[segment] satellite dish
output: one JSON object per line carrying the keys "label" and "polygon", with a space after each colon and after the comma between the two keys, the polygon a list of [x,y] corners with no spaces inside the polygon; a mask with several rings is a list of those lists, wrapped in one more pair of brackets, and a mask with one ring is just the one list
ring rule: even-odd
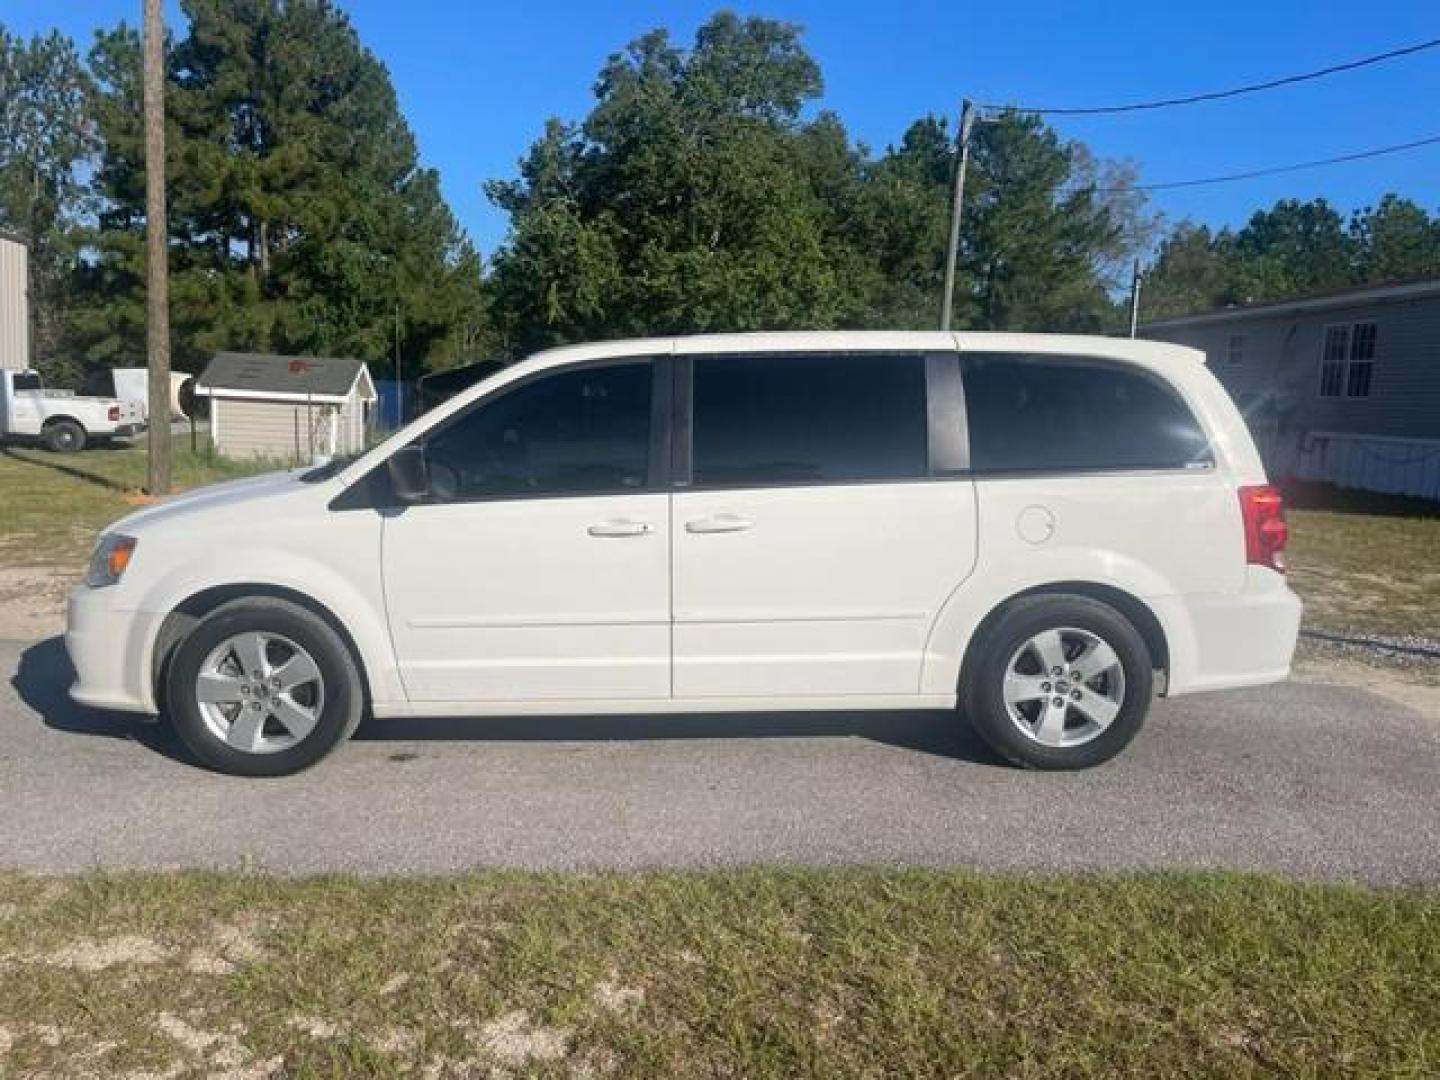
{"label": "satellite dish", "polygon": [[195,394],[195,376],[185,376],[179,384],[175,397],[178,411],[188,418],[199,420],[207,419],[210,412],[210,398]]}

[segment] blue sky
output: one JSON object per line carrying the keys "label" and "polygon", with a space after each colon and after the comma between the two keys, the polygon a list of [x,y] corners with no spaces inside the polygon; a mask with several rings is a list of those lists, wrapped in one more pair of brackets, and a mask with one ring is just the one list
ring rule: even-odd
{"label": "blue sky", "polygon": [[[1437,0],[1208,0],[1204,3],[1024,3],[904,2],[900,0],[769,0],[730,6],[741,12],[798,21],[826,79],[823,106],[837,110],[854,136],[877,148],[898,139],[909,121],[928,112],[953,112],[962,96],[1038,106],[1104,104],[1203,91],[1309,70],[1440,35]],[[569,0],[521,4],[465,0],[342,0],[366,44],[388,65],[426,163],[439,168],[449,202],[487,255],[503,239],[505,219],[482,195],[484,179],[508,176],[549,115],[576,119],[589,109],[593,79],[606,56],[646,30],[663,24],[683,43],[719,4],[646,0]],[[1319,158],[1440,134],[1440,56],[1440,49],[1317,82],[1220,103],[1127,116],[1065,119],[1057,124],[1065,135],[1084,140],[1102,157],[1132,159],[1148,182],[1184,179]],[[1392,189],[1440,210],[1440,144],[1404,154],[1253,181],[1155,195],[1153,205],[1168,217],[1234,224],[1280,197],[1325,197],[1347,212]],[[19,34],[57,27],[87,45],[94,27],[139,18],[140,0],[0,0],[0,21]]]}

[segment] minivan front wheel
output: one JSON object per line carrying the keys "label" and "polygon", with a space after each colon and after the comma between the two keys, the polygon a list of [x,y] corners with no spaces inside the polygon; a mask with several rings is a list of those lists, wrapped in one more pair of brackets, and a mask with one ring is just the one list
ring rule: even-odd
{"label": "minivan front wheel", "polygon": [[344,640],[322,619],[303,607],[277,598],[259,597],[226,603],[196,625],[178,647],[168,668],[166,697],[173,726],[183,742],[203,764],[223,772],[248,776],[277,776],[296,772],[313,764],[354,731],[362,714],[363,694],[358,668]]}
{"label": "minivan front wheel", "polygon": [[1010,604],[973,645],[962,675],[961,698],[963,710],[987,743],[999,754],[1018,765],[1040,769],[1076,769],[1098,764],[1116,755],[1137,735],[1148,712],[1152,690],[1152,661],[1143,638],[1122,613],[1092,598],[1072,595],[1031,596]]}

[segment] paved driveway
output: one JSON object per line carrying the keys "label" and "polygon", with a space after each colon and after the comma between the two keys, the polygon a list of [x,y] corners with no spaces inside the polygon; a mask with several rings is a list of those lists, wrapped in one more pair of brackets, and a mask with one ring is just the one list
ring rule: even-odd
{"label": "paved driveway", "polygon": [[212,775],[186,763],[165,730],[71,705],[64,694],[71,673],[58,638],[36,644],[0,641],[0,864],[53,871],[95,867],[249,866],[286,871],[438,871],[485,865],[549,868],[708,865],[753,862],[924,864],[1014,868],[1230,867],[1393,882],[1440,882],[1440,721],[1359,690],[1308,684],[1158,702],[1148,729],[1120,760],[1083,774],[1031,774],[997,764],[962,724],[944,715],[919,713],[369,722],[342,751],[306,774],[273,782]]}

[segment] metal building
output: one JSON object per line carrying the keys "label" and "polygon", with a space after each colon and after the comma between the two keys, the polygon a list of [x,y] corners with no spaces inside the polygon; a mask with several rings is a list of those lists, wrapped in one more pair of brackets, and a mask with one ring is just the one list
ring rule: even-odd
{"label": "metal building", "polygon": [[28,293],[28,248],[20,238],[0,233],[0,369],[20,370],[30,367],[30,335]]}
{"label": "metal building", "polygon": [[1141,336],[1195,347],[1205,352],[1210,368],[1226,386],[1247,419],[1272,476],[1325,481],[1347,487],[1440,500],[1440,279],[1350,289],[1151,322],[1140,329]]}

